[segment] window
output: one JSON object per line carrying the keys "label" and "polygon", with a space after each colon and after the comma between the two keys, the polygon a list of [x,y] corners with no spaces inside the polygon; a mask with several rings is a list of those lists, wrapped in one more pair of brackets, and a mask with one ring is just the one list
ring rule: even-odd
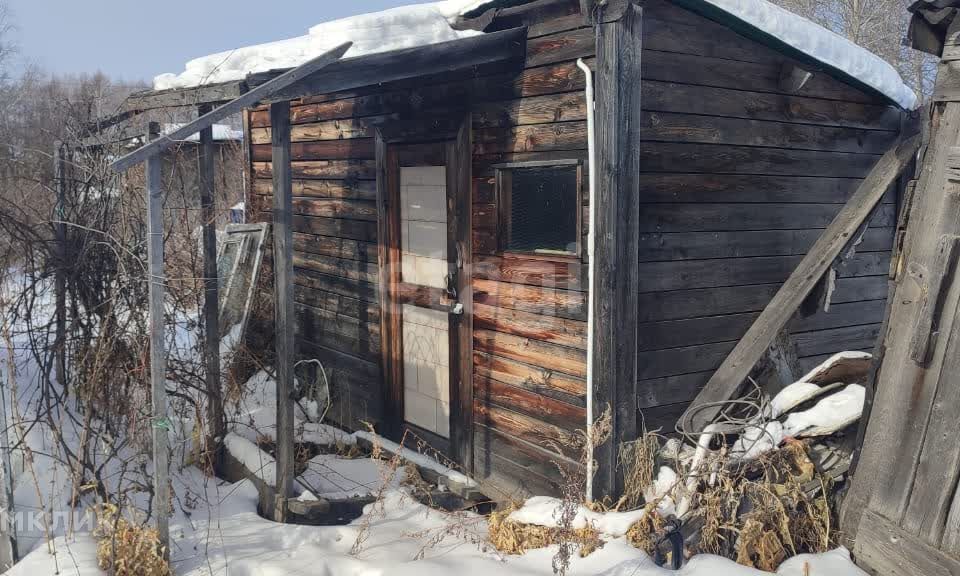
{"label": "window", "polygon": [[578,256],[580,252],[581,184],[581,167],[578,161],[565,162],[509,164],[496,167],[499,202],[499,230],[500,248],[504,251],[555,255]]}

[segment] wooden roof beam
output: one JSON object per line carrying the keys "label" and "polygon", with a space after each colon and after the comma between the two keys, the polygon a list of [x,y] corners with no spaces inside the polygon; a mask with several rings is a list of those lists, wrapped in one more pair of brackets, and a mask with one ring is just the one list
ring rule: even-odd
{"label": "wooden roof beam", "polygon": [[284,89],[299,82],[341,58],[346,51],[352,46],[352,42],[347,42],[253,89],[224,105],[214,109],[166,136],[162,136],[113,162],[110,167],[119,172],[162,152],[176,143],[212,125],[219,120],[253,106],[276,95]]}
{"label": "wooden roof beam", "polygon": [[[345,59],[332,64],[321,71],[272,95],[274,100],[290,100],[302,97],[348,90],[401,80],[471,68],[485,64],[509,61],[522,62],[525,55],[526,28],[517,28],[444,42]],[[281,71],[272,71],[247,76],[247,83],[253,90],[265,82],[269,82]]]}
{"label": "wooden roof beam", "polygon": [[244,79],[214,84],[208,84],[187,88],[180,88],[164,90],[148,90],[132,94],[123,103],[122,110],[133,110],[142,111],[162,108],[199,106],[205,104],[218,104],[228,102],[237,98],[247,92],[247,87]]}

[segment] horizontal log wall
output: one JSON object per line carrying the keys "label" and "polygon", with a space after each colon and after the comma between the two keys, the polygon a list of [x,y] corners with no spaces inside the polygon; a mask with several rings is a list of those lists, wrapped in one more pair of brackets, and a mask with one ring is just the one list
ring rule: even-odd
{"label": "horizontal log wall", "polygon": [[[785,94],[779,84],[779,71],[794,62],[725,28],[664,2],[654,1],[645,12],[643,132],[646,145],[642,148],[640,282],[638,289],[640,317],[638,404],[646,427],[673,430],[675,420],[726,357],[883,152],[898,138],[899,111],[818,71],[798,94]],[[878,335],[885,308],[886,285],[897,207],[893,189],[875,214],[856,255],[841,267],[830,311],[795,319],[790,326],[802,368],[809,369],[836,351],[870,349]]]}
{"label": "horizontal log wall", "polygon": [[[297,320],[301,355],[319,358],[333,373],[334,419],[353,427],[382,415],[373,134],[378,124],[405,118],[438,120],[469,104],[473,123],[473,229],[475,474],[530,492],[556,492],[561,482],[557,467],[574,467],[581,456],[574,447],[585,418],[586,259],[556,262],[498,254],[495,163],[576,158],[586,162],[586,106],[577,58],[593,59],[594,33],[578,14],[579,2],[516,8],[493,26],[528,25],[527,62],[520,73],[488,68],[302,99],[291,107]],[[727,29],[660,0],[648,0],[644,14],[641,216],[641,282],[637,289],[640,315],[638,406],[648,427],[672,424],[878,158],[897,136],[899,112],[820,72],[797,95],[786,95],[779,89],[781,68],[788,59]],[[806,366],[837,350],[870,347],[881,321],[896,205],[892,194],[875,216],[856,257],[842,266],[831,312],[797,320],[791,327]],[[265,109],[249,113],[252,208],[267,220],[271,203],[270,126]]]}
{"label": "horizontal log wall", "polygon": [[[582,264],[504,257],[496,252],[497,213],[492,165],[516,154],[543,154],[550,158],[585,157],[586,139],[583,73],[576,69],[575,57],[592,55],[593,35],[576,12],[579,3],[571,1],[518,16],[529,29],[528,57],[522,73],[485,69],[302,99],[291,107],[292,166],[294,181],[294,235],[298,340],[301,354],[334,365],[334,395],[343,390],[332,417],[349,426],[358,426],[360,420],[379,418],[381,376],[376,236],[374,137],[377,126],[396,120],[453,117],[466,101],[471,104],[475,161],[473,172],[474,307],[475,471],[479,477],[494,479],[501,485],[538,493],[559,491],[558,465],[569,468],[579,456],[572,447],[585,418],[585,276]],[[267,111],[258,108],[249,114],[253,210],[267,220],[271,203],[270,127]]]}

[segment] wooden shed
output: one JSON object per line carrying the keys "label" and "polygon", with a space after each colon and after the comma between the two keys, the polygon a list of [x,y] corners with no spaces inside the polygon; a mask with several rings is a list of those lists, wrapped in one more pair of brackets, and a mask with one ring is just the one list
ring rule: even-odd
{"label": "wooden shed", "polygon": [[[610,406],[614,436],[597,450],[596,494],[615,494],[617,446],[647,428],[671,427],[883,153],[897,143],[912,92],[877,80],[882,60],[852,45],[839,61],[799,46],[748,14],[738,13],[721,0],[537,0],[476,2],[454,25],[478,31],[461,39],[342,59],[271,96],[271,105],[245,109],[249,221],[273,222],[275,233],[289,229],[292,246],[279,242],[284,258],[271,258],[279,275],[292,271],[295,357],[320,359],[330,375],[334,405],[327,417],[352,430],[372,422],[381,433],[397,439],[409,428],[479,479],[539,494],[558,491],[557,463],[574,466],[580,458],[576,436],[586,426],[588,405],[597,415]],[[882,323],[901,187],[893,186],[873,214],[855,253],[840,264],[828,303],[816,302],[789,324],[789,340],[803,369],[840,350],[871,350]],[[237,81],[143,95],[141,102],[226,102],[279,76],[282,71],[259,71]],[[577,59],[592,71],[595,100],[594,153],[590,155],[586,72]],[[591,284],[588,259],[590,178],[594,179],[595,248]],[[592,326],[587,325],[591,288],[595,302]],[[758,9],[783,12],[761,0]]]}

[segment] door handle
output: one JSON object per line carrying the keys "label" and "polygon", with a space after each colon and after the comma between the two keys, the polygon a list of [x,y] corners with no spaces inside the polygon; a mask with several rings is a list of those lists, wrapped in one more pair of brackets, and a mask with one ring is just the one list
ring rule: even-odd
{"label": "door handle", "polygon": [[445,277],[445,282],[446,286],[445,293],[448,298],[453,299],[457,299],[458,295],[457,288],[457,276],[456,272],[451,272],[453,273],[448,273]]}

